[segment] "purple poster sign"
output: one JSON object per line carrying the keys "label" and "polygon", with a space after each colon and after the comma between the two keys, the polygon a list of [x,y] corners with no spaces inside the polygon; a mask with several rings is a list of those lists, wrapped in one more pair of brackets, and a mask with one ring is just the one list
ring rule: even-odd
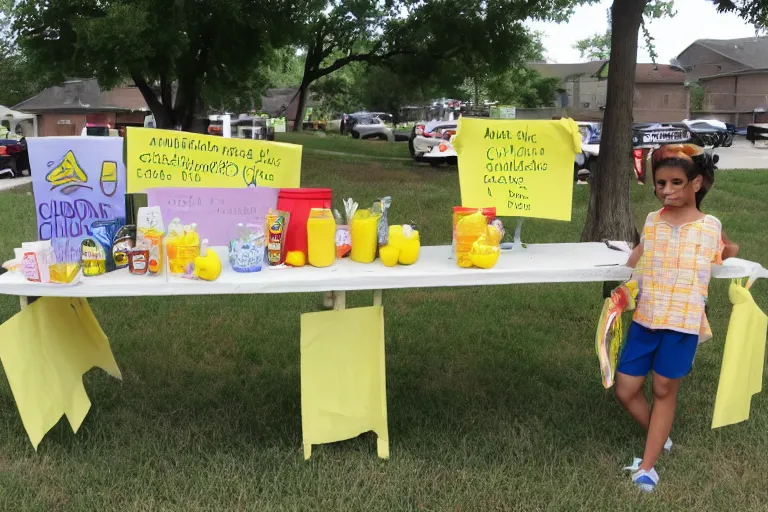
{"label": "purple poster sign", "polygon": [[178,217],[183,224],[197,223],[200,238],[207,238],[210,246],[227,246],[238,234],[237,223],[263,223],[268,210],[276,207],[279,189],[259,187],[257,188],[231,189],[219,188],[153,188],[147,190],[148,206],[160,206],[164,223],[167,227],[173,218]]}
{"label": "purple poster sign", "polygon": [[91,234],[90,227],[95,220],[125,218],[126,173],[123,158],[123,139],[119,137],[102,137],[82,136],[78,137],[40,137],[27,139],[37,218],[38,240],[52,240],[58,258],[79,259],[79,243]]}

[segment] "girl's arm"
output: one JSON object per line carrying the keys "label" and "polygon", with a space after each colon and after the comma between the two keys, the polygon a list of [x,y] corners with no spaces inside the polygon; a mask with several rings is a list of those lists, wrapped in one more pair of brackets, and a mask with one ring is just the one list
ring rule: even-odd
{"label": "girl's arm", "polygon": [[725,232],[722,232],[722,238],[725,245],[722,256],[723,260],[734,257],[738,254],[739,249],[739,245],[732,241],[726,236]]}
{"label": "girl's arm", "polygon": [[643,253],[643,245],[645,245],[641,243],[637,245],[632,251],[626,264],[629,268],[635,268],[639,261]]}

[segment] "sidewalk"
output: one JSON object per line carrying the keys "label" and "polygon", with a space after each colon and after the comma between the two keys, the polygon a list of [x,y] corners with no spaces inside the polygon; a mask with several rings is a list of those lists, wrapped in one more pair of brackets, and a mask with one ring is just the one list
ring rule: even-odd
{"label": "sidewalk", "polygon": [[27,176],[16,178],[10,178],[0,179],[0,191],[9,190],[26,184],[31,183],[31,177]]}

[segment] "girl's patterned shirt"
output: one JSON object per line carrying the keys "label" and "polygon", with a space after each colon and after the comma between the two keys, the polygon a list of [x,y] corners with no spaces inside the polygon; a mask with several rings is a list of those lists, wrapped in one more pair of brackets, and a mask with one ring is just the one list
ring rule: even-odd
{"label": "girl's patterned shirt", "polygon": [[722,264],[722,254],[724,247],[721,222],[709,214],[698,220],[675,227],[662,219],[660,211],[648,214],[641,239],[643,253],[634,273],[639,283],[638,303],[633,320],[650,329],[665,329],[692,334],[698,334],[700,343],[712,337],[711,330],[705,312],[712,264]]}

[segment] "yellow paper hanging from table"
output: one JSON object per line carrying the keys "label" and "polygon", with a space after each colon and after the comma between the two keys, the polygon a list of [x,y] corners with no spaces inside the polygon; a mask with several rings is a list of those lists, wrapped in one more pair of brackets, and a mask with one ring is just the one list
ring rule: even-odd
{"label": "yellow paper hanging from table", "polygon": [[31,442],[36,449],[46,433],[66,414],[72,430],[76,433],[88,412],[91,404],[82,382],[83,374],[95,366],[99,366],[112,376],[121,379],[121,373],[117,366],[108,341],[85,299],[67,298],[40,298],[0,326],[0,357],[23,423]]}
{"label": "yellow paper hanging from table", "polygon": [[768,324],[768,318],[758,307],[749,291],[739,283],[735,282],[730,285],[729,294],[733,307],[726,339],[712,422],[712,429],[741,422],[749,418],[751,399],[753,395],[761,391]]}
{"label": "yellow paper hanging from table", "polygon": [[570,119],[552,120],[502,120],[462,117],[459,121],[454,146],[457,152],[462,206],[474,208],[496,207],[498,216],[514,216],[569,221],[571,218],[575,155],[581,151],[581,136],[576,123]]}
{"label": "yellow paper hanging from table", "polygon": [[253,185],[274,188],[299,188],[302,154],[302,146],[261,140],[236,139],[169,130],[129,127],[127,131],[126,148],[127,193],[143,192],[149,188],[175,187],[202,188],[245,188]]}
{"label": "yellow paper hanging from table", "polygon": [[378,437],[378,455],[382,458],[389,458],[389,447],[386,402],[384,331],[383,307],[367,307],[346,310],[303,314],[301,318],[301,387],[302,427],[305,458],[310,458],[312,445],[336,442],[352,438],[369,431],[374,431]]}

